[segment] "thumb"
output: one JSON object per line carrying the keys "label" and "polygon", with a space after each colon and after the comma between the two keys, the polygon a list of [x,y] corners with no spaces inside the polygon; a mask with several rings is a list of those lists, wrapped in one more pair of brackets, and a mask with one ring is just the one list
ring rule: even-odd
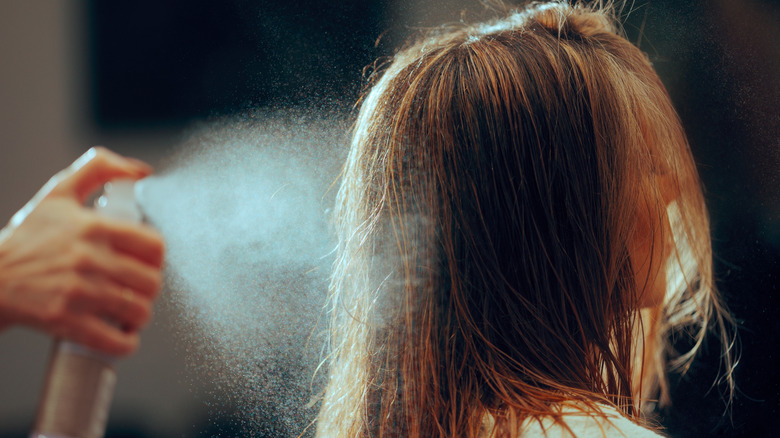
{"label": "thumb", "polygon": [[131,179],[136,180],[144,177],[152,173],[152,168],[142,161],[121,156],[102,147],[93,147],[67,168],[52,179],[53,186],[48,195],[70,197],[75,199],[82,204],[97,189],[105,183],[115,179]]}

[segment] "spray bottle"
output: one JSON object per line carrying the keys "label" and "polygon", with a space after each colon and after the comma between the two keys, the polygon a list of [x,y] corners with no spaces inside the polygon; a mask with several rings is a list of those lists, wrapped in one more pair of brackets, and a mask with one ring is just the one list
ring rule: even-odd
{"label": "spray bottle", "polygon": [[[55,340],[49,364],[40,405],[31,438],[103,438],[116,380],[116,358],[93,350],[87,347],[65,340]],[[103,193],[95,203],[95,209],[102,215],[116,219],[140,223],[143,217],[136,202],[134,182],[129,180],[119,180],[105,184]]]}

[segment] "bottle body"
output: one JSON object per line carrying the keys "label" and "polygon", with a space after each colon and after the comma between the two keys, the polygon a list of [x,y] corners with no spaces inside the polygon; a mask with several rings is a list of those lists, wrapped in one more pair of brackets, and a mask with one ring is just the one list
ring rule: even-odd
{"label": "bottle body", "polygon": [[55,343],[48,369],[42,400],[34,426],[33,438],[102,438],[104,433],[116,381],[115,359],[72,342],[59,340]]}
{"label": "bottle body", "polygon": [[[56,340],[51,354],[42,396],[31,438],[103,438],[116,382],[115,358],[75,343],[63,340]],[[142,220],[142,215],[135,201],[135,183],[129,180],[108,182],[104,187],[104,194],[95,202],[95,208],[100,215],[139,224]]]}

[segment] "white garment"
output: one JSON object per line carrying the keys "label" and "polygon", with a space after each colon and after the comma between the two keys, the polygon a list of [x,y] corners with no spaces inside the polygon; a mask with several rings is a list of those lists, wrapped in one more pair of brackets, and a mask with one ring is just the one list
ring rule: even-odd
{"label": "white garment", "polygon": [[642,427],[634,423],[613,410],[604,407],[607,418],[583,413],[563,416],[563,422],[571,429],[571,433],[566,428],[550,419],[542,419],[541,424],[534,420],[525,423],[521,437],[528,438],[658,438],[663,436],[651,430]]}
{"label": "white garment", "polygon": [[[572,407],[565,407],[561,409],[563,423],[567,425],[570,431],[559,422],[557,423],[551,418],[543,418],[541,422],[533,419],[526,420],[520,428],[519,438],[661,438],[663,435],[635,424],[614,409],[605,406],[601,406],[603,414],[586,412]],[[484,436],[489,436],[492,429],[493,420],[488,418],[484,425],[483,432],[489,432]],[[517,431],[508,433],[513,436]]]}

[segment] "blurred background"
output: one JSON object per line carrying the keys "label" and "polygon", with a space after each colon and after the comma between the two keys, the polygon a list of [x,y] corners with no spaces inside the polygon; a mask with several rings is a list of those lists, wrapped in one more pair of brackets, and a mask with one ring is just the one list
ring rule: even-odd
{"label": "blurred background", "polygon": [[[295,2],[263,0],[86,1],[5,0],[0,3],[0,217],[4,223],[53,174],[95,144],[157,164],[172,154],[192,122],[268,107],[310,107],[349,108],[359,97],[364,69],[423,28],[463,18],[472,21],[487,15],[479,0],[300,0]],[[778,282],[780,243],[780,5],[774,0],[644,0],[626,9],[625,33],[647,53],[667,87],[686,127],[706,190],[712,218],[717,273],[723,293],[740,322],[742,359],[736,372],[739,390],[729,415],[713,383],[718,373],[718,346],[713,339],[693,370],[683,378],[673,376],[675,406],[659,416],[672,437],[725,436],[771,437],[780,427]],[[214,380],[197,374],[197,356],[188,355],[175,307],[161,305],[137,355],[121,363],[107,437],[190,437],[247,435],[231,430],[231,397],[221,397]],[[30,330],[14,329],[0,334],[0,437],[25,437],[33,421],[51,340]],[[276,436],[257,430],[254,436]]]}

